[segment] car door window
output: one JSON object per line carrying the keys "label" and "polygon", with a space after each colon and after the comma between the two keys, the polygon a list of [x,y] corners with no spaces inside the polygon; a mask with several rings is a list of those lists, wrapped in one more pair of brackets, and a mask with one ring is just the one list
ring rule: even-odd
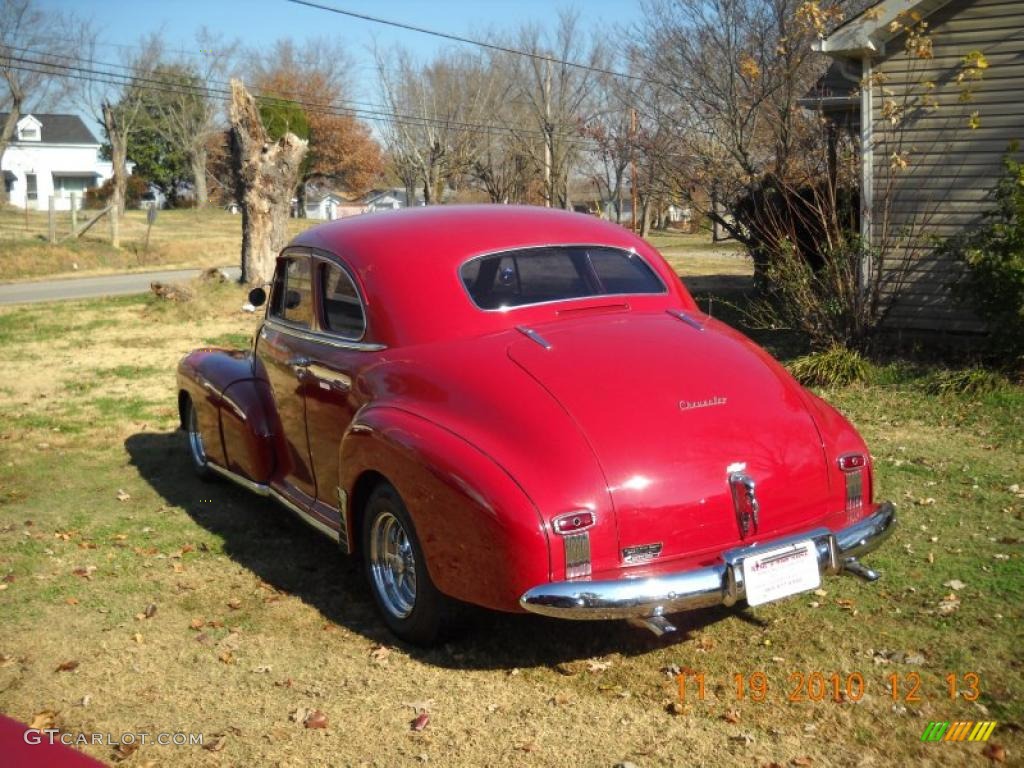
{"label": "car door window", "polygon": [[306,256],[295,256],[284,259],[279,266],[274,285],[270,316],[304,328],[310,328],[312,324],[313,304],[310,261]]}
{"label": "car door window", "polygon": [[324,263],[321,267],[321,277],[320,281],[323,312],[322,324],[324,329],[350,340],[360,340],[365,332],[365,316],[362,303],[352,277],[346,270],[336,265]]}

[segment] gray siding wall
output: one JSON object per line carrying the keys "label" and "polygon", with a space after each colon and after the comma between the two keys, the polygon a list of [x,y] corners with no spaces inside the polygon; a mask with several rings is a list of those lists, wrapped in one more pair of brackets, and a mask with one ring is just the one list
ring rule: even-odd
{"label": "gray siding wall", "polygon": [[[889,42],[885,56],[873,62],[874,71],[883,73],[885,82],[873,88],[874,193],[872,239],[883,254],[889,291],[897,295],[888,320],[890,327],[942,331],[981,331],[982,325],[950,296],[949,286],[961,274],[959,265],[937,255],[935,242],[976,224],[991,203],[991,192],[1003,170],[1003,157],[1012,140],[1024,141],[1024,3],[1020,0],[954,0],[928,17],[935,58],[922,60],[905,52],[903,37]],[[989,64],[981,80],[970,83],[974,98],[966,102],[960,97],[964,85],[956,83],[965,55],[980,50]],[[888,99],[906,109],[907,120],[896,128],[880,112]],[[916,101],[926,80],[936,84],[930,95],[938,102],[938,108],[921,108]],[[894,171],[891,166],[894,151],[907,159],[907,169]],[[968,124],[972,112],[979,112],[980,127],[972,130]]]}

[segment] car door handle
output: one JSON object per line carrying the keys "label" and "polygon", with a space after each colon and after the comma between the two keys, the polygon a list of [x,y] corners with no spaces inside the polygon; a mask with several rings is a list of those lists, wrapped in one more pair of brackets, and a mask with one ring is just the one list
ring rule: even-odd
{"label": "car door handle", "polygon": [[304,379],[307,374],[307,369],[311,362],[309,358],[300,356],[288,360],[287,365],[291,368],[298,379]]}

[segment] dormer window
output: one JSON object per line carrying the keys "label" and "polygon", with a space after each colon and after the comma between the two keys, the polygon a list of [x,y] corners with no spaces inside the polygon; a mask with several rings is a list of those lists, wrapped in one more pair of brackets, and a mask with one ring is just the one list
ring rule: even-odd
{"label": "dormer window", "polygon": [[17,137],[19,141],[35,141],[37,142],[41,140],[41,122],[31,115],[27,115],[19,121],[17,125]]}

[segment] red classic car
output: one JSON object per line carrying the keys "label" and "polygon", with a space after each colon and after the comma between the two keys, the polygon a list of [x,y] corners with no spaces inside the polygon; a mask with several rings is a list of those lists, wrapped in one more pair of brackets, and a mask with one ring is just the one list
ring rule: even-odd
{"label": "red classic car", "polygon": [[[862,438],[838,412],[799,385],[767,353],[731,328],[703,314],[660,254],[626,229],[588,216],[539,208],[500,206],[442,206],[356,217],[315,227],[299,235],[279,256],[264,319],[249,351],[201,349],[182,359],[178,371],[180,413],[192,461],[202,477],[221,475],[281,503],[361,559],[379,614],[398,637],[424,645],[436,639],[454,602],[575,619],[630,619],[658,633],[673,629],[664,616],[686,609],[745,601],[754,605],[818,587],[822,575],[849,572],[871,581],[878,576],[857,561],[892,533],[893,505],[872,501],[872,461]],[[250,299],[259,306],[267,295],[257,288]]]}

